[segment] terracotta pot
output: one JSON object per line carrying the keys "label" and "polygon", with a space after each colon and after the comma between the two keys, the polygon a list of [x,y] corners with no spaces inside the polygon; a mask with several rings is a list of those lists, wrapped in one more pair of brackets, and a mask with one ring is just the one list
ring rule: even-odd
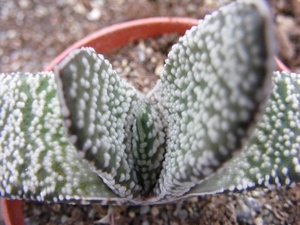
{"label": "terracotta pot", "polygon": [[57,57],[47,66],[45,70],[53,70],[53,67],[66,57],[71,50],[85,46],[89,46],[94,48],[96,52],[104,54],[123,46],[132,41],[147,38],[158,36],[163,34],[174,33],[178,33],[182,35],[192,26],[197,24],[198,20],[189,18],[163,17],[156,18],[141,19],[122,23],[110,26],[106,28],[97,31],[89,35],[77,42],[72,45],[63,52]]}
{"label": "terracotta pot", "polygon": [[[149,38],[170,33],[178,33],[182,35],[192,26],[197,24],[199,20],[188,18],[170,18],[163,17],[159,18],[150,18],[121,23],[116,25],[113,25],[95,32],[87,36],[69,47],[53,60],[45,69],[45,71],[53,70],[53,67],[66,57],[71,50],[85,46],[93,47],[98,53],[108,53],[115,49],[123,46],[132,41],[145,38]],[[2,216],[6,225],[24,225],[24,219],[22,207],[22,201],[1,199],[1,204]]]}
{"label": "terracotta pot", "polygon": [[278,70],[281,71],[291,72],[289,68],[288,70],[288,67],[277,57],[275,57],[275,60],[277,67]]}
{"label": "terracotta pot", "polygon": [[[85,46],[93,47],[98,53],[108,53],[115,49],[123,46],[132,41],[145,38],[149,38],[170,33],[178,33],[182,35],[192,26],[197,24],[199,20],[188,18],[170,18],[163,17],[159,18],[155,18],[141,19],[122,23],[105,28],[95,32],[87,36],[69,47],[53,60],[45,69],[45,71],[53,70],[53,67],[66,57],[71,50]],[[24,219],[22,207],[22,201],[16,200],[9,200],[1,199],[1,203],[2,215],[6,225],[24,225]],[[286,66],[277,58],[275,57],[277,65],[279,70],[288,70]]]}
{"label": "terracotta pot", "polygon": [[18,200],[11,200],[1,199],[1,204],[2,218],[3,218],[6,225],[23,225],[24,223],[24,219],[22,207],[22,201]]}

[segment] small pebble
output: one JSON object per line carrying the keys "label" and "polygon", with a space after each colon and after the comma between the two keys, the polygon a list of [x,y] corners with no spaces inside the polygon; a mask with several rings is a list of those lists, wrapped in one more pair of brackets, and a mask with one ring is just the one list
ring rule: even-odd
{"label": "small pebble", "polygon": [[164,66],[162,66],[164,65],[159,63],[156,67],[154,72],[156,76],[160,77],[162,71]]}
{"label": "small pebble", "polygon": [[33,209],[33,214],[36,215],[36,216],[41,214],[41,210],[37,207]]}
{"label": "small pebble", "polygon": [[71,213],[71,217],[76,219],[80,218],[82,213],[81,210],[75,207],[76,208],[73,208]]}
{"label": "small pebble", "polygon": [[128,60],[126,59],[122,59],[121,64],[122,67],[126,67],[128,64]]}
{"label": "small pebble", "polygon": [[92,210],[89,210],[88,214],[88,218],[94,218],[95,214],[95,210],[94,209],[90,209]]}
{"label": "small pebble", "polygon": [[149,221],[147,220],[145,221],[144,222],[143,220],[142,225],[150,225]]}
{"label": "small pebble", "polygon": [[130,210],[128,214],[130,218],[134,218],[136,215],[134,211],[132,210]]}
{"label": "small pebble", "polygon": [[65,215],[64,214],[61,218],[61,223],[65,223],[69,221],[70,221],[71,218]]}
{"label": "small pebble", "polygon": [[150,206],[146,205],[147,206],[141,206],[140,210],[140,214],[143,215],[147,214],[150,210]]}
{"label": "small pebble", "polygon": [[260,217],[256,218],[255,217],[254,224],[257,225],[263,225],[264,223],[262,218]]}
{"label": "small pebble", "polygon": [[183,209],[179,210],[178,214],[178,218],[182,220],[184,220],[188,217],[188,213],[187,210]]}
{"label": "small pebble", "polygon": [[176,221],[172,221],[171,220],[170,225],[178,225],[180,224]]}
{"label": "small pebble", "polygon": [[55,212],[59,212],[61,209],[61,204],[54,204],[52,207],[53,211]]}
{"label": "small pebble", "polygon": [[87,14],[87,19],[91,21],[94,21],[100,19],[101,15],[101,11],[99,9],[95,8]]}
{"label": "small pebble", "polygon": [[19,5],[22,9],[26,9],[30,7],[30,3],[31,4],[29,0],[19,0],[18,5],[19,3]]}
{"label": "small pebble", "polygon": [[151,213],[155,218],[158,214],[159,216],[159,210],[157,206],[153,206],[151,209]]}
{"label": "small pebble", "polygon": [[197,203],[199,201],[198,197],[193,197],[187,200],[192,203]]}

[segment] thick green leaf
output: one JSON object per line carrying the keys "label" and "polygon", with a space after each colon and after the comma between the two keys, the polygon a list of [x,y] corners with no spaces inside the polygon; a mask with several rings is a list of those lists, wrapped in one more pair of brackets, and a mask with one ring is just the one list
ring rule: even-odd
{"label": "thick green leaf", "polygon": [[290,74],[283,72],[275,72],[273,80],[274,86],[272,94],[265,113],[255,130],[252,137],[240,155],[239,155],[231,161],[223,168],[190,191],[190,193],[210,193],[221,192],[225,190],[242,190],[258,186],[264,186],[270,188],[274,186],[289,185],[293,182],[300,182],[300,114],[299,110],[300,104],[300,74]]}
{"label": "thick green leaf", "polygon": [[157,101],[168,126],[167,135],[167,147],[164,164],[155,192],[161,198],[168,196],[181,196],[192,187],[208,176],[230,159],[242,148],[245,141],[249,136],[264,106],[270,90],[272,72],[274,68],[273,56],[275,52],[273,46],[274,39],[271,35],[271,28],[270,15],[263,4],[251,4],[233,3],[208,16],[195,27],[188,31],[172,49],[167,59],[165,69],[153,95],[153,101]]}
{"label": "thick green leaf", "polygon": [[121,197],[137,197],[142,189],[135,167],[132,151],[132,129],[135,118],[134,112],[139,103],[144,101],[144,96],[117,75],[112,69],[108,61],[104,59],[102,55],[98,55],[92,48],[83,48],[72,51],[68,57],[56,68],[56,74],[58,85],[58,89],[64,122],[70,133],[70,140],[76,147],[82,156],[112,190]]}
{"label": "thick green leaf", "polygon": [[34,75],[17,73],[13,74],[0,74],[0,161],[1,165],[0,174],[0,197],[17,198],[48,201],[85,201],[83,200],[97,197],[99,200],[108,201],[118,198],[103,182],[95,173],[91,172],[87,165],[78,158],[75,148],[69,144],[63,127],[59,104],[56,94],[57,90],[53,72],[45,72]]}

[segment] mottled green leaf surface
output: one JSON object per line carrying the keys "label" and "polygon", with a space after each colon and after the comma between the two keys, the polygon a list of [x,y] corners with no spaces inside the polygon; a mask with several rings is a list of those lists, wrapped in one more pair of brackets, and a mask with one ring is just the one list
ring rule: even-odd
{"label": "mottled green leaf surface", "polygon": [[167,196],[181,196],[202,179],[208,176],[233,156],[235,152],[240,151],[244,142],[248,137],[268,97],[273,69],[273,62],[274,48],[271,44],[274,40],[269,37],[271,26],[270,22],[254,5],[231,4],[226,7],[200,21],[198,27],[194,27],[174,46],[169,54],[161,80],[154,95],[155,99],[162,108],[162,114],[168,123],[167,140],[167,147],[164,165],[155,192],[162,197]]}
{"label": "mottled green leaf surface", "polygon": [[92,172],[84,162],[78,158],[75,148],[68,142],[66,134],[63,128],[61,113],[57,96],[56,97],[57,88],[53,73],[49,72],[34,75],[17,73],[8,75],[0,74],[0,160],[1,164],[0,175],[0,195],[6,197],[53,201],[64,201],[68,200],[79,201],[84,201],[85,198],[97,198],[105,200],[108,198],[119,198],[114,193],[107,188],[96,174]]}
{"label": "mottled green leaf surface", "polygon": [[289,185],[293,181],[300,181],[300,114],[299,110],[300,104],[300,74],[290,74],[283,72],[275,72],[273,79],[273,90],[266,111],[254,132],[250,140],[242,152],[224,167],[193,189],[190,193],[210,193],[221,192],[225,190],[243,190],[248,188],[252,188],[259,185],[268,187],[285,185]]}
{"label": "mottled green leaf surface", "polygon": [[107,60],[90,48],[84,48],[80,50],[74,50],[56,69],[58,85],[58,90],[65,124],[69,131],[71,141],[77,148],[79,152],[89,163],[92,169],[96,171],[103,179],[105,183],[121,197],[132,196],[138,197],[141,187],[134,166],[132,150],[132,128],[134,121],[134,111],[140,101],[144,101],[142,95],[135,89],[117,75]]}
{"label": "mottled green leaf surface", "polygon": [[152,190],[158,178],[160,172],[162,168],[161,164],[164,159],[165,149],[165,133],[164,127],[159,114],[149,103],[144,102],[137,107],[135,115],[136,117],[133,127],[133,149],[132,151],[134,156],[137,173],[138,173],[142,180],[143,194],[146,195]]}

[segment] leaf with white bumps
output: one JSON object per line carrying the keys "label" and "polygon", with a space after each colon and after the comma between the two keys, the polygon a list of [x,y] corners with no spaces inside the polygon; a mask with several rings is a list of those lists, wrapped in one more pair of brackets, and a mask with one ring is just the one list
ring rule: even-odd
{"label": "leaf with white bumps", "polygon": [[274,41],[271,37],[271,24],[268,10],[264,10],[265,5],[256,4],[238,4],[234,3],[222,8],[218,11],[200,21],[198,27],[194,27],[186,33],[172,49],[166,62],[165,69],[153,97],[164,108],[160,110],[168,123],[167,138],[167,148],[163,168],[155,192],[162,198],[169,196],[181,196],[190,189],[221,166],[243,147],[244,142],[249,136],[264,106],[270,91],[271,78],[274,67],[273,58],[275,51],[272,45]]}
{"label": "leaf with white bumps", "polygon": [[293,73],[289,74],[285,72],[275,72],[273,79],[274,87],[267,107],[262,119],[258,124],[250,140],[241,153],[221,169],[196,187],[191,190],[190,194],[201,193],[210,193],[221,192],[225,190],[242,190],[259,186],[263,186],[271,188],[274,186],[289,185],[293,182],[300,182],[300,114],[299,110],[300,104],[300,75]]}
{"label": "leaf with white bumps", "polygon": [[68,57],[56,68],[56,74],[61,105],[64,122],[70,133],[70,139],[83,157],[111,189],[121,197],[133,196],[137,197],[141,188],[136,172],[132,152],[132,127],[135,119],[134,112],[139,102],[144,101],[144,97],[135,89],[117,75],[107,60],[90,48],[83,48],[72,51]]}
{"label": "leaf with white bumps", "polygon": [[164,159],[165,147],[165,136],[163,122],[162,122],[158,113],[149,103],[143,102],[136,108],[135,116],[136,116],[133,127],[133,150],[132,150],[135,161],[135,167],[141,180],[141,182],[143,189],[143,193],[146,197],[153,188],[158,178],[158,176],[161,170],[161,164]]}
{"label": "leaf with white bumps", "polygon": [[0,196],[11,198],[18,198],[45,201],[81,201],[84,199],[96,198],[107,202],[109,197],[111,200],[120,198],[111,191],[95,173],[91,172],[87,165],[78,159],[77,153],[75,149],[68,141],[63,127],[59,104],[56,94],[57,90],[53,72],[44,72],[33,75],[28,73],[24,74],[19,73],[5,74],[0,74],[0,160],[1,164],[0,177]]}

